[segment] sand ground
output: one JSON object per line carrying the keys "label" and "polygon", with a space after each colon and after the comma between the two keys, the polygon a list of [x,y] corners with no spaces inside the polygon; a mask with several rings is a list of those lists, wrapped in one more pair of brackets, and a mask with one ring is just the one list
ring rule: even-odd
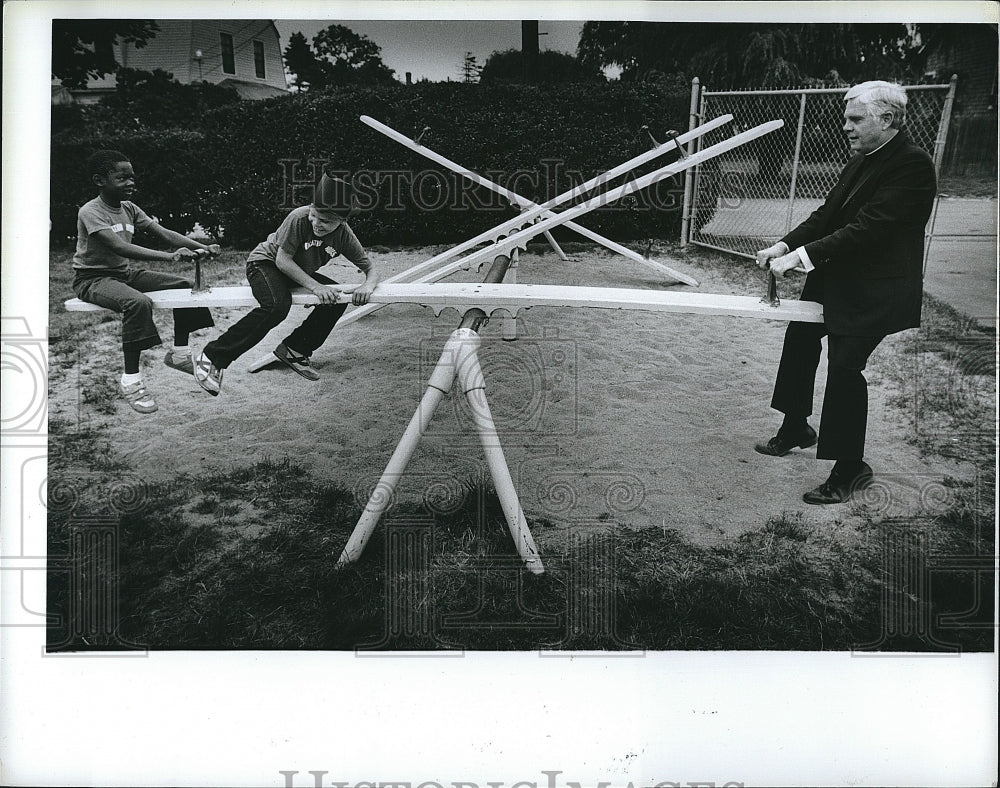
{"label": "sand ground", "polygon": [[[753,442],[773,435],[780,418],[767,406],[786,324],[758,319],[538,307],[520,313],[517,342],[503,342],[499,316],[484,327],[481,355],[489,399],[527,518],[545,518],[558,527],[546,529],[540,543],[620,522],[633,528],[671,526],[699,544],[718,544],[783,513],[801,517],[807,527],[831,530],[857,527],[873,506],[888,515],[928,514],[928,507],[949,505],[941,483],[946,477],[971,478],[977,469],[957,461],[923,457],[906,439],[910,421],[902,407],[889,401],[897,392],[878,374],[881,362],[899,351],[906,334],[889,337],[871,359],[868,458],[883,483],[864,500],[821,508],[804,504],[800,495],[824,479],[831,463],[816,460],[814,448],[774,459],[753,452]],[[117,368],[119,326],[113,321],[97,326],[99,348],[51,383],[49,416],[101,428],[136,474],[146,481],[167,481],[183,473],[197,477],[266,459],[290,458],[308,466],[318,479],[351,489],[362,506],[418,404],[428,374],[460,316],[450,309],[437,316],[420,306],[394,305],[336,331],[313,358],[322,380],[312,383],[277,365],[251,374],[247,365],[278,343],[307,313],[295,306],[286,321],[226,372],[221,397],[209,397],[191,378],[162,365],[163,347],[144,354],[146,382],[160,404],[158,413],[141,416],[119,401],[113,414],[103,414],[79,402],[86,382]],[[397,499],[444,501],[470,479],[486,472],[482,451],[462,398],[453,393],[440,405],[397,490]],[[518,280],[532,283],[686,289],[629,260],[600,250],[575,254],[565,263],[550,251],[521,255]],[[695,263],[660,257],[661,262],[698,278],[703,292],[738,293],[719,273]],[[428,258],[436,248],[372,253],[390,274]],[[196,337],[197,347],[240,318],[242,310],[214,310],[217,327]],[[333,266],[326,272],[341,282],[360,278],[355,268]],[[169,315],[157,315],[163,336],[170,336]],[[816,414],[821,409],[824,360],[816,394]],[[466,273],[455,279],[481,280],[482,273]]]}

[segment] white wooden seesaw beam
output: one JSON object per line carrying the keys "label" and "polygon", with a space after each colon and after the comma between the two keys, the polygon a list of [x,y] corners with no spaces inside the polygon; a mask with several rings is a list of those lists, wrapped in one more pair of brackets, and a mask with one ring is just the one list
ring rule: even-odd
{"label": "white wooden seesaw beam", "polygon": [[[361,120],[398,142],[447,167],[471,181],[497,192],[518,204],[521,214],[429,259],[383,280],[387,283],[410,280],[418,282],[436,281],[453,272],[453,268],[433,270],[438,266],[484,243],[495,243],[500,237],[522,229],[529,224],[556,215],[551,209],[587,195],[591,191],[673,149],[674,143],[662,145],[633,158],[540,204],[535,203],[441,156],[368,116],[362,116]],[[616,252],[662,272],[686,284],[698,286],[697,280],[643,256],[584,227],[565,221],[565,225],[580,234]],[[683,143],[693,140],[731,121],[734,116],[727,114],[709,121],[678,137],[676,141]],[[338,327],[343,327],[381,308],[381,304],[369,304],[348,311],[338,323]],[[543,235],[550,230],[542,230]]]}
{"label": "white wooden seesaw beam", "polygon": [[[759,125],[616,188],[607,191],[555,214],[548,211],[549,201],[529,210],[494,230],[516,221],[531,219],[532,223],[508,235],[496,239],[491,246],[455,260],[419,277],[416,283],[435,282],[459,270],[470,270],[499,255],[511,255],[514,249],[524,249],[531,238],[580,216],[738,147],[783,127],[783,120],[777,119]],[[379,308],[378,303],[370,303],[348,313],[338,324],[344,325]],[[472,242],[466,242],[455,249],[410,268],[408,272],[415,272],[437,262],[444,256],[451,257],[458,248],[466,247]]]}
{"label": "white wooden seesaw beam", "polygon": [[[479,308],[489,314],[502,310],[512,315],[523,309],[535,307],[576,307],[715,315],[806,322],[823,322],[822,306],[815,302],[785,299],[777,307],[763,302],[759,297],[703,293],[553,285],[461,283],[382,283],[372,293],[371,302],[377,304],[410,303],[432,308],[436,314],[449,307],[463,313],[471,308]],[[212,307],[229,308],[255,307],[258,303],[249,286],[237,287],[218,287],[208,291],[194,293],[186,289],[163,290],[147,293],[156,308]],[[320,303],[315,295],[302,288],[293,288],[292,304],[313,305]],[[102,311],[102,307],[73,298],[64,303],[68,311]],[[345,286],[344,293],[348,292],[354,286]]]}
{"label": "white wooden seesaw beam", "polygon": [[[407,148],[449,169],[473,183],[484,187],[504,197],[524,212],[537,209],[543,209],[542,217],[553,216],[551,209],[576,196],[586,195],[589,190],[607,184],[613,179],[671,151],[677,150],[684,155],[681,145],[700,137],[732,120],[733,115],[723,115],[674,138],[670,143],[665,143],[637,156],[542,204],[536,203],[452,161],[369,116],[362,115],[359,120]],[[609,249],[660,272],[678,281],[694,286],[698,285],[697,280],[656,261],[650,260],[633,251],[573,222],[567,222],[565,227]],[[561,252],[548,230],[542,233],[557,252]]]}

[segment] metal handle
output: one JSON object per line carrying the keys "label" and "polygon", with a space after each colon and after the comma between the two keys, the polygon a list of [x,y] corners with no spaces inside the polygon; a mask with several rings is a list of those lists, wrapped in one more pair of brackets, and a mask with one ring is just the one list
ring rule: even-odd
{"label": "metal handle", "polygon": [[194,259],[195,270],[194,283],[191,293],[206,292],[212,289],[202,282],[201,262],[211,254],[208,251],[200,249],[195,251],[196,256]]}
{"label": "metal handle", "polygon": [[672,129],[666,132],[667,135],[674,143],[681,159],[687,158],[688,154],[684,149],[678,138],[680,134],[675,130]]}
{"label": "metal handle", "polygon": [[660,144],[653,134],[648,125],[643,125],[640,130],[646,132],[653,144],[653,147],[656,148],[660,146]]}
{"label": "metal handle", "polygon": [[767,291],[765,297],[761,298],[761,303],[766,303],[773,307],[780,307],[780,300],[777,291],[776,278],[773,272],[768,268],[767,275]]}

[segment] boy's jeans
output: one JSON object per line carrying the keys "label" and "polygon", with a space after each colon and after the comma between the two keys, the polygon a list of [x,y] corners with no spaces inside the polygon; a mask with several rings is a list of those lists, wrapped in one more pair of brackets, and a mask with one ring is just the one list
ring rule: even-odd
{"label": "boy's jeans", "polygon": [[[161,344],[161,339],[152,317],[153,310],[152,301],[143,293],[169,289],[190,289],[192,285],[190,281],[174,274],[128,268],[123,271],[77,271],[72,287],[76,294],[81,300],[96,304],[122,314],[122,341],[124,350],[142,350]],[[206,307],[173,309],[175,333],[184,336],[196,330],[215,325],[210,312]]]}
{"label": "boy's jeans", "polygon": [[[273,263],[251,260],[247,265],[247,278],[259,305],[215,340],[205,345],[204,352],[216,368],[225,369],[237,358],[251,349],[286,318],[291,306],[291,288],[296,286],[294,282],[279,271]],[[285,345],[301,355],[309,356],[323,344],[346,309],[347,303],[329,305],[316,305],[304,322],[283,340]],[[337,284],[334,280],[314,272],[310,277],[323,284]]]}

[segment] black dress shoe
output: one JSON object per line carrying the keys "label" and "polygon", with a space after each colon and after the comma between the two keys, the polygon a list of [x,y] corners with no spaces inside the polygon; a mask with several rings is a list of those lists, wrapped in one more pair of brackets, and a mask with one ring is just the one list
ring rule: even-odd
{"label": "black dress shoe", "polygon": [[873,478],[873,471],[867,464],[863,463],[857,473],[851,476],[843,476],[834,473],[821,485],[803,495],[803,502],[810,504],[832,504],[841,503],[849,499],[854,492],[867,486]]}
{"label": "black dress shoe", "polygon": [[780,432],[765,443],[757,443],[754,448],[758,453],[771,456],[784,456],[794,448],[798,447],[804,449],[813,446],[817,441],[817,432],[807,425],[805,432],[790,436],[784,435]]}

